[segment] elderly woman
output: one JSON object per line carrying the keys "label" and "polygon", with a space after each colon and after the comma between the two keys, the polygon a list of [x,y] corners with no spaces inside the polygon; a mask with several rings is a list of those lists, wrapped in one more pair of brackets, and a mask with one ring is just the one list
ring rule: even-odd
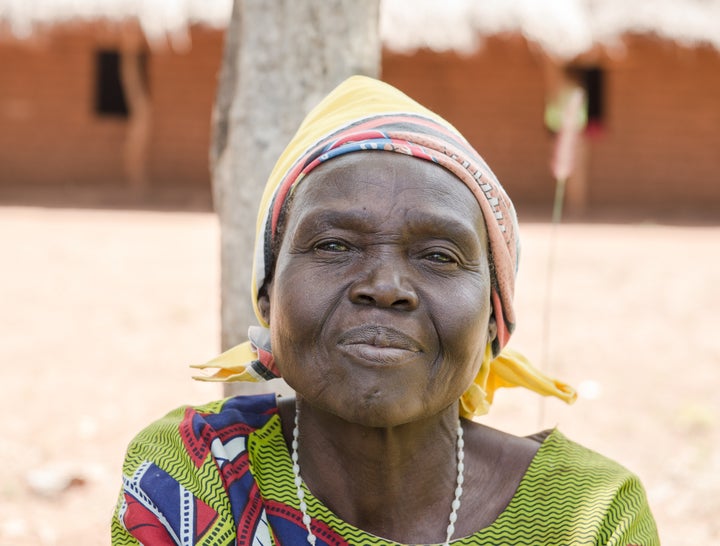
{"label": "elderly woman", "polygon": [[514,328],[513,287],[518,255],[518,237],[514,207],[488,166],[451,125],[388,85],[356,76],[343,83],[308,115],[271,174],[260,209],[253,283],[256,312],[263,327],[250,328],[250,340],[201,367],[219,368],[211,380],[264,380],[282,376],[297,393],[294,399],[266,395],[230,398],[203,406],[178,409],[140,433],[129,448],[124,468],[124,485],[112,523],[113,544],[367,545],[416,544],[658,544],[657,533],[640,482],[621,466],[568,440],[557,430],[519,438],[471,421],[486,412],[498,386],[521,386],[571,402],[575,393],[564,384],[546,378],[506,345]]}

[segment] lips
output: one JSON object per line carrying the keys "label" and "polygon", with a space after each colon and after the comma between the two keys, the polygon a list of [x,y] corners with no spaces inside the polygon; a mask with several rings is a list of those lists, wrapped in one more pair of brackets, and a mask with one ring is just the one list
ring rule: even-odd
{"label": "lips", "polygon": [[342,351],[368,361],[383,364],[398,363],[413,357],[418,353],[422,352],[420,345],[413,338],[394,328],[377,325],[364,325],[349,329],[342,334],[338,343]]}

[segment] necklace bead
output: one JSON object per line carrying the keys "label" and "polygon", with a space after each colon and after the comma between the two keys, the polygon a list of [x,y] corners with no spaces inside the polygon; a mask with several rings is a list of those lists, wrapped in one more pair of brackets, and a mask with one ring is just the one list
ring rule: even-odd
{"label": "necklace bead", "polygon": [[[297,404],[294,422],[291,458],[297,497],[303,522],[307,530],[307,540],[310,545],[315,546],[317,540],[312,530],[311,524],[312,520],[307,511],[308,507],[305,499],[305,493],[302,486],[303,482],[300,473],[298,450],[299,446],[299,407]],[[454,500],[452,501],[449,522],[446,532],[446,539],[442,546],[448,546],[455,531],[455,524],[457,520],[457,513],[461,506],[462,486],[464,482],[464,447],[463,430],[460,420],[458,420],[456,443],[457,461],[457,474]]]}

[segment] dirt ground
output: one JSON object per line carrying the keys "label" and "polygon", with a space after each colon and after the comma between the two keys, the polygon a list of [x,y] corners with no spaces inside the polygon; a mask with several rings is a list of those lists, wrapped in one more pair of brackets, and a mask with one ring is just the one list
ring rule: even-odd
{"label": "dirt ground", "polygon": [[[213,357],[219,348],[218,225],[209,212],[168,212],[0,206],[0,364],[2,368],[0,395],[4,416],[0,447],[0,546],[88,546],[109,544],[108,524],[120,482],[120,469],[125,445],[141,427],[180,404],[202,402],[222,396],[218,385],[191,382],[187,364]],[[555,259],[551,283],[546,283],[551,227],[542,223],[523,224],[524,249],[517,291],[519,326],[513,344],[546,369],[578,387],[582,398],[572,407],[517,391],[501,391],[486,422],[523,435],[556,424],[570,437],[617,460],[641,475],[665,545],[720,544],[720,226],[704,225],[689,226],[595,222],[563,225],[555,232]],[[550,312],[543,310],[549,286]]]}

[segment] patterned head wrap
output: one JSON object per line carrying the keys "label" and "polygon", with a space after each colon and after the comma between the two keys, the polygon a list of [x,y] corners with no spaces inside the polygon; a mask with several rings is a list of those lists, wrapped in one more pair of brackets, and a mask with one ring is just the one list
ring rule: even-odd
{"label": "patterned head wrap", "polygon": [[[461,399],[461,411],[466,417],[487,413],[495,390],[503,386],[523,386],[544,395],[553,395],[571,403],[575,397],[574,391],[565,384],[551,380],[535,369],[520,354],[505,348],[515,325],[513,299],[515,276],[518,264],[519,244],[516,213],[508,196],[487,164],[454,127],[440,117],[389,85],[366,77],[354,76],[342,83],[309,113],[276,164],[269,178],[260,204],[253,269],[252,291],[255,313],[261,324],[266,327],[257,305],[259,292],[271,273],[275,258],[273,251],[282,209],[295,187],[317,166],[343,154],[372,150],[400,153],[439,164],[455,175],[474,195],[481,209],[487,229],[492,284],[491,302],[498,329],[497,339],[487,349],[482,367],[475,381]],[[221,381],[259,381],[279,377],[269,346],[269,332],[264,328],[250,327],[250,341],[233,348],[198,369],[219,368],[213,376],[198,379]]]}

